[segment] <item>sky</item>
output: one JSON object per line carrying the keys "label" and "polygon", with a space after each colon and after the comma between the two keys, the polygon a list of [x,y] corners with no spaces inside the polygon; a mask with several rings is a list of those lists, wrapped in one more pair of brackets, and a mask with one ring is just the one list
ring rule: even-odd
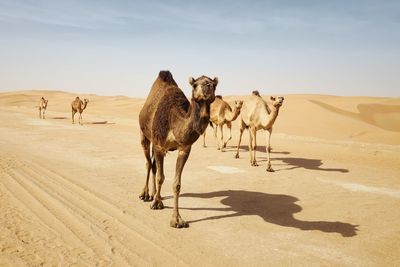
{"label": "sky", "polygon": [[312,94],[379,96],[400,97],[400,1],[394,0],[335,1],[303,0],[260,1],[218,0],[211,1],[157,0],[140,1],[130,0],[94,0],[0,0],[0,92],[37,89],[42,90],[60,90],[74,92],[145,97],[160,70],[170,70],[181,89],[188,95],[190,91],[189,78],[203,75],[220,78],[217,93],[223,95],[245,95],[256,89],[265,95]]}

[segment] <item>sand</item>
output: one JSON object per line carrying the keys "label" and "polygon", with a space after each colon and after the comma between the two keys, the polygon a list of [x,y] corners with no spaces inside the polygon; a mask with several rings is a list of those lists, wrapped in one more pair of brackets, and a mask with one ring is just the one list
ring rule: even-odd
{"label": "sand", "polygon": [[[175,229],[168,226],[173,204],[172,191],[172,179],[175,167],[176,152],[168,153],[165,163],[166,179],[163,188],[165,210],[150,210],[150,203],[140,201],[138,197],[144,184],[145,162],[139,139],[138,114],[144,100],[121,96],[111,97],[92,95],[80,95],[91,100],[83,114],[84,126],[70,124],[70,104],[76,95],[70,93],[53,91],[25,91],[0,94],[0,266],[278,266],[302,265],[343,266],[400,266],[400,98],[343,97],[316,95],[287,95],[272,134],[272,163],[275,173],[266,173],[265,132],[258,132],[258,168],[249,165],[248,133],[244,133],[240,159],[233,159],[238,136],[237,121],[233,124],[233,138],[228,145],[226,152],[217,151],[211,129],[207,129],[207,147],[203,149],[201,139],[195,143],[183,173],[182,194],[180,201],[182,217],[191,224],[188,229]],[[40,120],[35,106],[42,95],[50,99],[45,120]],[[237,98],[247,97],[226,97],[231,102]]]}

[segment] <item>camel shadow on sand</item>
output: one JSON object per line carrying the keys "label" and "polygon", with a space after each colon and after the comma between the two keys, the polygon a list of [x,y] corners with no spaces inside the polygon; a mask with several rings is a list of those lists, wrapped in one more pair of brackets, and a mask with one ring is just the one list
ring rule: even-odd
{"label": "camel shadow on sand", "polygon": [[112,124],[116,124],[115,122],[101,121],[90,121],[82,124],[105,124],[109,125]]}
{"label": "camel shadow on sand", "polygon": [[[274,157],[279,154],[283,155],[287,155],[291,152],[283,151],[277,151],[271,150],[271,154],[275,156],[271,156],[271,161],[282,161],[282,164],[278,163],[274,163],[273,166],[278,166],[282,165],[286,167],[275,169],[275,171],[291,170],[301,168],[312,170],[322,171],[337,172],[346,173],[350,171],[348,169],[338,168],[322,168],[323,162],[319,159],[300,158],[292,157]],[[266,146],[257,146],[256,150],[259,152],[266,152]],[[257,161],[262,162],[267,161],[267,158],[263,156],[257,156]],[[240,146],[239,148],[242,150],[248,151],[248,146]],[[235,152],[237,147],[230,147],[231,149],[235,148]]]}
{"label": "camel shadow on sand", "polygon": [[352,237],[357,235],[358,225],[354,225],[347,223],[336,221],[332,222],[328,221],[305,221],[294,218],[294,214],[302,210],[301,206],[294,203],[298,201],[297,198],[289,195],[271,194],[241,190],[226,190],[207,193],[186,193],[181,195],[182,197],[207,198],[223,197],[221,203],[228,207],[212,208],[180,208],[191,210],[206,210],[226,212],[231,212],[228,214],[216,215],[188,222],[193,223],[210,220],[214,220],[242,216],[259,216],[266,222],[271,223],[285,227],[290,227],[299,229],[305,231],[316,230],[328,233],[336,233],[340,234],[344,237]]}
{"label": "camel shadow on sand", "polygon": [[[83,124],[92,124],[96,125],[101,124],[111,125],[112,124],[116,124],[115,122],[103,121],[86,121],[88,122],[83,122]],[[58,116],[56,117],[51,117],[51,119],[60,120],[66,120],[71,118],[67,117]]]}
{"label": "camel shadow on sand", "polygon": [[51,117],[51,119],[59,120],[63,120],[70,119],[68,117],[58,116],[53,116],[55,117]]}
{"label": "camel shadow on sand", "polygon": [[[272,148],[271,153],[274,154],[282,154],[287,155],[291,153],[287,151],[274,151]],[[247,152],[249,151],[249,147],[244,145],[239,146],[240,152]],[[257,145],[256,150],[258,152],[266,152],[266,146],[261,146]],[[227,146],[227,151],[235,151],[236,153],[237,147],[238,146]]]}
{"label": "camel shadow on sand", "polygon": [[[276,160],[284,162],[281,164],[289,167],[277,169],[276,171],[285,170],[291,170],[299,168],[303,168],[305,169],[321,171],[337,172],[346,173],[350,171],[348,169],[336,168],[323,168],[321,167],[323,163],[322,160],[318,159],[299,158],[291,157],[279,157],[270,159],[275,161]],[[280,164],[273,164],[275,166]]]}

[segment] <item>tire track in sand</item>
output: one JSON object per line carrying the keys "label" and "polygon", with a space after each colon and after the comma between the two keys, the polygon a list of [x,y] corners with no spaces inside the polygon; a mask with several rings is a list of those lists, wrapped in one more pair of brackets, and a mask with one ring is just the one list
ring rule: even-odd
{"label": "tire track in sand", "polygon": [[137,224],[133,230],[129,225],[133,218],[123,214],[119,208],[104,197],[84,186],[75,182],[70,179],[31,161],[25,161],[22,168],[11,171],[11,175],[15,181],[37,200],[60,221],[78,238],[99,257],[104,254],[107,255],[105,260],[111,259],[116,265],[165,265],[165,260],[169,259],[176,265],[186,265],[185,263],[161,246],[140,233],[147,229],[138,229]]}
{"label": "tire track in sand", "polygon": [[[83,222],[82,218],[78,217],[63,203],[54,198],[54,194],[44,190],[41,186],[36,183],[22,172],[13,170],[11,173],[9,181],[11,181],[10,187],[8,189],[17,185],[25,191],[22,196],[26,199],[26,195],[30,195],[29,200],[30,201],[24,204],[35,213],[40,213],[39,218],[52,228],[56,230],[61,237],[67,241],[72,241],[74,247],[85,248],[83,249],[90,253],[88,258],[92,261],[96,262],[96,265],[108,265],[111,263],[110,254],[111,248],[106,242],[106,240],[95,234],[90,224]],[[125,261],[116,257],[112,258],[117,265],[128,265]],[[36,207],[32,208],[34,202]]]}

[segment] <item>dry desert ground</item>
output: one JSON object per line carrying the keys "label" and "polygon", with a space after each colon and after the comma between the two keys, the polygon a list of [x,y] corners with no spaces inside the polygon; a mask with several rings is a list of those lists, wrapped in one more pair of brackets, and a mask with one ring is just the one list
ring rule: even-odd
{"label": "dry desert ground", "polygon": [[[118,96],[79,95],[90,100],[83,114],[83,125],[71,124],[71,103],[77,94],[55,91],[20,91],[0,94],[0,266],[310,266],[400,266],[400,98],[344,97],[317,95],[287,95],[274,127],[272,138],[272,165],[276,172],[266,172],[265,132],[259,131],[257,157],[260,167],[249,166],[248,133],[244,133],[239,160],[234,158],[238,135],[237,120],[233,125],[233,137],[225,152],[217,151],[211,129],[207,129],[207,147],[203,149],[201,137],[194,145],[183,174],[180,204],[182,217],[191,224],[189,228],[177,229],[168,226],[173,204],[172,180],[175,168],[176,152],[167,153],[165,164],[166,178],[162,192],[165,210],[150,210],[150,202],[141,202],[138,197],[144,184],[145,174],[145,161],[139,139],[138,114],[145,100]],[[42,95],[49,100],[45,120],[40,120],[35,106]],[[246,96],[231,96],[226,98],[230,103]]]}

